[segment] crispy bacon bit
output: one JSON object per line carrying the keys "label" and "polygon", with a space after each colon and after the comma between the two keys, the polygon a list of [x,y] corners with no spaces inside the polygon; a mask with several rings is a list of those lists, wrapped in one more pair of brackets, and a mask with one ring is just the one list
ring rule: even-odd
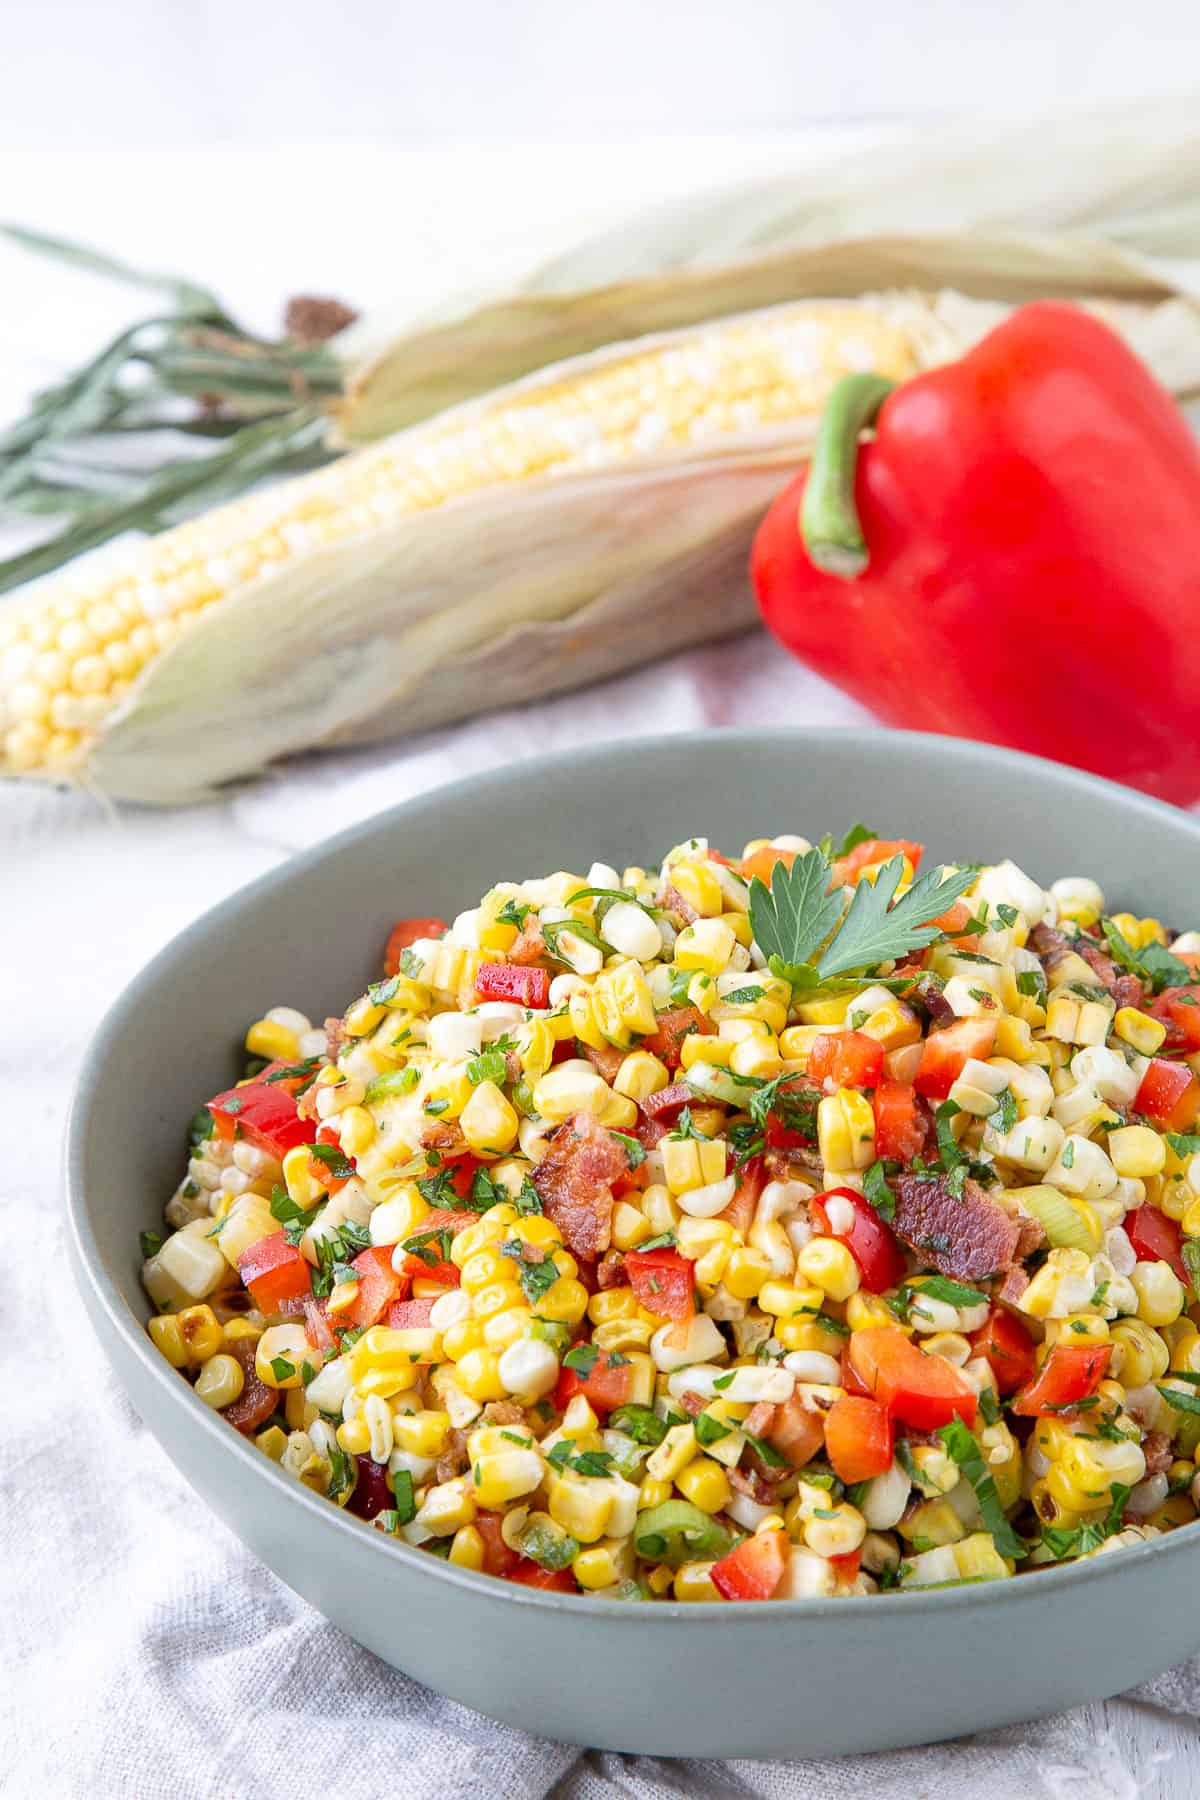
{"label": "crispy bacon bit", "polygon": [[460,1428],[452,1428],[448,1435],[446,1447],[436,1461],[435,1472],[438,1482],[449,1481],[464,1473],[469,1466],[468,1433]]}
{"label": "crispy bacon bit", "polygon": [[1065,934],[1043,921],[1033,927],[1028,936],[1028,947],[1043,960],[1047,967],[1052,967],[1071,951],[1073,946]]}
{"label": "crispy bacon bit", "polygon": [[692,1390],[686,1390],[679,1395],[679,1402],[684,1411],[692,1417],[696,1417],[704,1410],[707,1403],[704,1397]]}
{"label": "crispy bacon bit", "polygon": [[934,1269],[954,1279],[980,1280],[1012,1268],[1020,1239],[1020,1225],[974,1181],[966,1181],[961,1198],[950,1191],[945,1177],[929,1178],[903,1174],[895,1180],[896,1206],[892,1229]]}
{"label": "crispy bacon bit", "polygon": [[742,1429],[753,1437],[768,1438],[774,1423],[777,1409],[775,1405],[764,1401],[755,1404],[742,1423]]}
{"label": "crispy bacon bit", "polygon": [[535,919],[527,920],[519,935],[504,956],[508,962],[524,965],[533,965],[539,963],[548,956],[548,948],[542,934],[540,923]]}
{"label": "crispy bacon bit", "polygon": [[596,1283],[599,1290],[607,1290],[615,1287],[627,1285],[623,1253],[609,1249],[596,1265]]}
{"label": "crispy bacon bit", "polygon": [[525,1424],[525,1412],[521,1406],[512,1401],[491,1401],[484,1406],[481,1416],[482,1422],[489,1425],[504,1426],[521,1425]]}
{"label": "crispy bacon bit", "polygon": [[998,1300],[1011,1307],[1016,1307],[1029,1284],[1030,1278],[1020,1266],[1014,1266],[1006,1274],[1003,1282],[997,1293]]}
{"label": "crispy bacon bit", "polygon": [[331,1060],[335,1060],[349,1035],[346,1029],[344,1018],[338,1017],[328,1017],[324,1023],[328,1048],[328,1054]]}
{"label": "crispy bacon bit", "polygon": [[557,1224],[570,1251],[592,1259],[609,1249],[613,1203],[611,1183],[628,1169],[628,1158],[622,1146],[588,1113],[578,1112],[562,1123],[551,1138],[545,1155],[532,1174],[532,1182],[541,1199],[545,1213]]}
{"label": "crispy bacon bit", "polygon": [[748,1466],[727,1470],[728,1479],[733,1487],[762,1505],[770,1506],[774,1504],[777,1496],[773,1485],[766,1477],[761,1460],[750,1451],[747,1458]]}
{"label": "crispy bacon bit", "polygon": [[1174,1459],[1174,1452],[1170,1437],[1161,1431],[1153,1430],[1146,1435],[1141,1445],[1145,1458],[1147,1476],[1166,1473]]}
{"label": "crispy bacon bit", "polygon": [[651,1119],[673,1121],[683,1109],[695,1103],[696,1096],[685,1083],[675,1083],[650,1095],[640,1103],[642,1112]]}
{"label": "crispy bacon bit", "polygon": [[1022,1214],[1017,1216],[1018,1238],[1014,1259],[1017,1264],[1022,1263],[1045,1242],[1046,1234],[1041,1222],[1029,1215]]}
{"label": "crispy bacon bit", "polygon": [[255,1372],[256,1339],[234,1338],[226,1342],[226,1349],[242,1367],[244,1378],[243,1390],[237,1398],[224,1408],[222,1416],[242,1433],[247,1435],[257,1429],[275,1410],[277,1402],[277,1392],[262,1382]]}
{"label": "crispy bacon bit", "polygon": [[597,1047],[582,1045],[583,1055],[590,1064],[597,1069],[607,1083],[612,1084],[625,1058],[625,1053],[611,1046]]}
{"label": "crispy bacon bit", "polygon": [[1079,936],[1074,945],[1074,949],[1088,964],[1102,985],[1110,990],[1117,977],[1117,969],[1113,960],[1085,935]]}
{"label": "crispy bacon bit", "polygon": [[695,922],[699,916],[697,912],[672,884],[666,884],[663,889],[660,899],[661,908],[669,914],[682,928]]}
{"label": "crispy bacon bit", "polygon": [[431,1119],[422,1125],[420,1140],[423,1149],[446,1153],[464,1148],[465,1139],[458,1125],[454,1122]]}
{"label": "crispy bacon bit", "polygon": [[1143,983],[1140,978],[1132,974],[1122,974],[1111,984],[1110,993],[1115,1005],[1118,1009],[1126,1007],[1141,1009],[1145,1003],[1145,992]]}
{"label": "crispy bacon bit", "polygon": [[799,1145],[780,1150],[772,1149],[765,1153],[764,1164],[768,1180],[796,1180],[807,1174],[822,1174],[823,1165],[819,1149],[814,1146]]}

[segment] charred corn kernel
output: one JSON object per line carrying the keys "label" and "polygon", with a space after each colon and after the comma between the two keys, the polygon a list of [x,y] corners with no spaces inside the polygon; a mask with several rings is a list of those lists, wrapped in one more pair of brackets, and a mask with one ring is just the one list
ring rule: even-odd
{"label": "charred corn kernel", "polygon": [[726,1146],[724,1142],[693,1138],[679,1138],[670,1136],[661,1141],[659,1148],[662,1155],[667,1184],[671,1194],[681,1194],[694,1189],[715,1184],[723,1179],[726,1171]]}
{"label": "charred corn kernel", "polygon": [[656,1327],[649,1322],[641,1319],[615,1320],[607,1324],[595,1327],[592,1336],[597,1347],[603,1350],[623,1353],[634,1348],[646,1348]]}
{"label": "charred corn kernel", "polygon": [[725,1471],[719,1463],[708,1457],[696,1456],[675,1477],[675,1485],[688,1501],[704,1512],[712,1514],[720,1511],[732,1497],[732,1489]]}
{"label": "charred corn kernel", "polygon": [[1138,1294],[1138,1318],[1152,1326],[1164,1326],[1178,1318],[1183,1309],[1187,1296],[1185,1289],[1167,1262],[1138,1261],[1129,1278]]}
{"label": "charred corn kernel", "polygon": [[456,1566],[479,1572],[484,1568],[484,1543],[479,1533],[473,1525],[462,1526],[453,1536],[447,1560]]}
{"label": "charred corn kernel", "polygon": [[336,1432],[338,1445],[347,1455],[366,1455],[370,1448],[371,1436],[370,1429],[364,1417],[358,1416],[339,1425]]}
{"label": "charred corn kernel", "polygon": [[729,1294],[740,1300],[752,1300],[758,1295],[772,1272],[770,1261],[762,1250],[737,1245],[731,1250],[723,1278],[724,1285]]}
{"label": "charred corn kernel", "polygon": [[468,1144],[475,1153],[502,1154],[510,1150],[516,1141],[519,1124],[518,1115],[499,1087],[493,1081],[483,1081],[478,1084],[460,1115],[459,1124]]}
{"label": "charred corn kernel", "polygon": [[1109,1366],[1111,1374],[1127,1389],[1139,1388],[1164,1375],[1169,1367],[1170,1353],[1167,1345],[1155,1330],[1140,1318],[1121,1318],[1109,1327],[1114,1349]]}
{"label": "charred corn kernel", "polygon": [[636,1051],[625,1057],[612,1083],[616,1092],[636,1102],[642,1101],[669,1085],[670,1073],[661,1059],[645,1051]]}
{"label": "charred corn kernel", "polygon": [[672,865],[669,882],[701,918],[716,918],[724,911],[724,900],[721,886],[709,863],[697,861],[686,861]]}
{"label": "charred corn kernel", "polygon": [[255,1445],[271,1460],[277,1462],[281,1460],[287,1445],[287,1435],[277,1426],[270,1426],[255,1437]]}
{"label": "charred corn kernel", "polygon": [[509,1444],[503,1451],[479,1456],[473,1462],[474,1497],[477,1505],[491,1511],[497,1510],[535,1491],[542,1483],[545,1467],[540,1453],[534,1448],[525,1449]]}
{"label": "charred corn kernel", "polygon": [[297,1063],[300,1059],[300,1047],[296,1034],[280,1023],[263,1017],[251,1025],[246,1034],[245,1049],[252,1056],[289,1063]]}
{"label": "charred corn kernel", "polygon": [[725,1068],[729,1066],[734,1046],[731,1041],[713,1035],[697,1033],[690,1033],[684,1038],[680,1047],[681,1069],[686,1073],[695,1063],[704,1063],[710,1066]]}
{"label": "charred corn kernel", "polygon": [[190,1363],[202,1365],[220,1350],[223,1342],[223,1330],[211,1307],[205,1303],[185,1308],[175,1315],[181,1339]]}
{"label": "charred corn kernel", "polygon": [[656,1483],[673,1482],[698,1453],[694,1426],[689,1421],[670,1428],[662,1441],[652,1452],[645,1465],[647,1476]]}
{"label": "charred corn kernel", "polygon": [[373,1326],[356,1341],[348,1353],[351,1382],[356,1391],[364,1398],[372,1393],[384,1399],[415,1386],[422,1372],[420,1365],[414,1361],[408,1343],[408,1333],[393,1330],[384,1326]]}
{"label": "charred corn kernel", "polygon": [[150,1319],[148,1327],[149,1334],[156,1347],[173,1368],[182,1369],[188,1363],[189,1355],[177,1314],[162,1314]]}
{"label": "charred corn kernel", "polygon": [[875,1116],[870,1102],[863,1094],[842,1087],[836,1094],[822,1098],[818,1106],[818,1137],[820,1152],[827,1174],[866,1168],[874,1159]]}
{"label": "charred corn kernel", "polygon": [[630,1032],[642,1035],[652,1034],[658,1027],[652,995],[640,967],[635,961],[628,960],[596,977],[592,992],[598,1018],[604,1027],[615,1021],[616,1029],[611,1035],[627,1037]]}
{"label": "charred corn kernel", "polygon": [[728,924],[722,918],[702,918],[689,925],[679,935],[674,946],[674,961],[677,968],[696,970],[715,977],[723,971],[733,951],[736,940]]}
{"label": "charred corn kernel", "polygon": [[439,1536],[449,1535],[472,1523],[477,1513],[476,1503],[464,1478],[460,1477],[430,1488],[415,1517],[415,1522]]}
{"label": "charred corn kernel", "polygon": [[631,1288],[619,1287],[600,1291],[590,1297],[587,1309],[588,1318],[595,1324],[604,1324],[614,1320],[637,1318],[638,1302]]}
{"label": "charred corn kernel", "polygon": [[1092,1495],[1092,1504],[1099,1504],[1108,1498],[1110,1488],[1114,1482],[1133,1488],[1143,1477],[1146,1469],[1145,1456],[1139,1444],[1131,1439],[1119,1441],[1093,1440],[1082,1435],[1074,1435],[1064,1444],[1058,1464],[1071,1479]]}
{"label": "charred corn kernel", "polygon": [[[860,1289],[850,1296],[846,1304],[846,1322],[851,1331],[861,1330],[884,1325],[893,1326],[899,1324],[895,1316],[881,1297]],[[905,1328],[908,1335],[912,1334],[912,1327]]]}
{"label": "charred corn kernel", "polygon": [[571,1566],[576,1579],[581,1587],[589,1592],[612,1586],[631,1577],[634,1566],[634,1552],[630,1539],[618,1540],[609,1538],[602,1540],[579,1553],[573,1560]]}
{"label": "charred corn kernel", "polygon": [[615,1206],[611,1224],[612,1244],[617,1251],[631,1250],[655,1234],[643,1211],[630,1202],[620,1201]]}
{"label": "charred corn kernel", "polygon": [[730,1058],[729,1067],[734,1074],[753,1079],[768,1080],[781,1072],[783,1064],[777,1041],[771,1034],[764,1037],[750,1037],[734,1044]]}
{"label": "charred corn kernel", "polygon": [[309,1150],[306,1145],[297,1145],[284,1156],[282,1164],[285,1185],[290,1198],[306,1210],[314,1206],[325,1190],[313,1170]]}
{"label": "charred corn kernel", "polygon": [[426,1108],[432,1103],[438,1108],[436,1116],[439,1121],[457,1121],[477,1091],[468,1076],[466,1062],[434,1064],[428,1076],[424,1092]]}
{"label": "charred corn kernel", "polygon": [[849,1248],[839,1240],[832,1238],[812,1238],[797,1255],[796,1274],[821,1289],[823,1293],[836,1301],[846,1301],[860,1287],[860,1274],[858,1266]]}
{"label": "charred corn kernel", "polygon": [[228,1406],[238,1398],[244,1387],[244,1372],[240,1363],[233,1356],[223,1353],[218,1353],[207,1360],[202,1367],[195,1382],[195,1392],[204,1402],[215,1410]]}
{"label": "charred corn kernel", "polygon": [[711,1572],[714,1566],[713,1561],[684,1563],[675,1573],[672,1586],[675,1599],[682,1602],[698,1602],[717,1601],[722,1597],[711,1578]]}
{"label": "charred corn kernel", "polygon": [[673,1482],[669,1479],[655,1479],[647,1476],[642,1482],[639,1489],[638,1502],[638,1510],[648,1510],[664,1503],[671,1498]]}
{"label": "charred corn kernel", "polygon": [[1135,1008],[1123,1007],[1117,1010],[1113,1024],[1114,1034],[1140,1055],[1153,1056],[1162,1045],[1166,1034],[1166,1024]]}
{"label": "charred corn kernel", "polygon": [[838,1358],[844,1348],[844,1337],[832,1324],[823,1324],[818,1320],[807,1318],[787,1318],[777,1320],[774,1334],[787,1351],[800,1350],[813,1351]]}
{"label": "charred corn kernel", "polygon": [[1140,1179],[1144,1179],[1162,1172],[1166,1158],[1166,1146],[1163,1138],[1153,1129],[1143,1126],[1126,1126],[1107,1133],[1105,1144],[1107,1153],[1119,1176]]}
{"label": "charred corn kernel", "polygon": [[440,1455],[445,1448],[450,1428],[448,1413],[438,1410],[419,1410],[414,1412],[396,1411],[393,1416],[393,1431],[396,1444],[402,1449],[415,1456],[432,1459]]}
{"label": "charred corn kernel", "polygon": [[372,1001],[368,996],[363,996],[352,1004],[345,1014],[344,1023],[347,1034],[356,1038],[365,1036],[379,1025],[386,1015],[386,1008]]}
{"label": "charred corn kernel", "polygon": [[457,1359],[456,1376],[459,1385],[470,1398],[482,1403],[506,1398],[506,1390],[499,1372],[498,1355],[487,1348],[470,1349]]}

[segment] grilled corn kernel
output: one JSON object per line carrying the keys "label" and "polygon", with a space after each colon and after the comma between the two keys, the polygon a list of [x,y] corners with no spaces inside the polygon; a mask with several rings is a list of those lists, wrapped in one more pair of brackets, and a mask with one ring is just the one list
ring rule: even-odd
{"label": "grilled corn kernel", "polygon": [[812,1238],[797,1255],[796,1272],[836,1301],[846,1301],[860,1287],[860,1274],[858,1266],[849,1248],[837,1239],[832,1238]]}
{"label": "grilled corn kernel", "polygon": [[1166,1036],[1166,1025],[1137,1008],[1123,1007],[1116,1012],[1113,1024],[1114,1034],[1140,1055],[1153,1056],[1161,1046]]}
{"label": "grilled corn kernel", "polygon": [[872,1106],[865,1096],[851,1089],[841,1088],[836,1094],[822,1098],[818,1106],[818,1139],[821,1156],[827,1173],[865,1169],[874,1159],[875,1124]]}
{"label": "grilled corn kernel", "polygon": [[729,1294],[738,1300],[750,1300],[756,1297],[771,1274],[771,1263],[763,1251],[749,1247],[737,1246],[731,1250],[723,1278],[724,1285]]}
{"label": "grilled corn kernel", "polygon": [[812,1351],[838,1358],[844,1348],[844,1338],[834,1325],[807,1318],[788,1318],[778,1320],[774,1334],[787,1351],[799,1350]]}
{"label": "grilled corn kernel", "polygon": [[1111,1325],[1110,1333],[1114,1348],[1109,1371],[1128,1389],[1141,1387],[1166,1374],[1171,1356],[1168,1346],[1155,1330],[1139,1317],[1135,1319],[1121,1318]]}
{"label": "grilled corn kernel", "polygon": [[490,1511],[498,1510],[511,1502],[535,1491],[542,1483],[544,1472],[543,1460],[537,1450],[508,1445],[502,1451],[478,1456],[473,1463],[473,1479],[476,1504]]}
{"label": "grilled corn kernel", "polygon": [[185,1308],[175,1315],[182,1341],[190,1364],[203,1364],[220,1350],[223,1342],[223,1330],[211,1307],[205,1303]]}
{"label": "grilled corn kernel", "polygon": [[[898,1323],[892,1311],[880,1297],[860,1289],[850,1296],[846,1304],[846,1322],[852,1332],[878,1326],[894,1326]],[[911,1326],[906,1328],[910,1336],[912,1330]]]}
{"label": "grilled corn kernel", "polygon": [[777,1040],[771,1035],[764,1037],[754,1036],[735,1043],[730,1056],[729,1067],[734,1074],[752,1079],[768,1080],[781,1072],[783,1065]]}
{"label": "grilled corn kernel", "polygon": [[483,1540],[478,1531],[472,1524],[461,1527],[453,1536],[447,1560],[456,1566],[479,1572],[484,1568],[484,1547]]}
{"label": "grilled corn kernel", "polygon": [[439,1536],[449,1535],[472,1523],[477,1515],[476,1504],[464,1478],[460,1477],[431,1488],[417,1512],[415,1522]]}
{"label": "grilled corn kernel", "polygon": [[672,1481],[668,1479],[658,1479],[647,1477],[641,1483],[638,1496],[638,1510],[648,1510],[663,1504],[672,1497]]}
{"label": "grilled corn kernel", "polygon": [[733,951],[736,942],[733,931],[722,918],[701,918],[685,928],[678,936],[674,949],[674,962],[679,969],[691,969],[715,976],[723,971]]}
{"label": "grilled corn kernel", "polygon": [[499,1087],[493,1081],[483,1081],[478,1084],[460,1115],[459,1124],[467,1143],[475,1153],[503,1154],[512,1148],[517,1138],[519,1123],[518,1115]]}
{"label": "grilled corn kernel", "polygon": [[553,1520],[582,1544],[592,1544],[605,1536],[613,1507],[611,1484],[605,1480],[579,1476],[570,1470],[547,1482],[547,1508]]}
{"label": "grilled corn kernel", "polygon": [[585,1314],[589,1297],[586,1288],[577,1280],[571,1277],[559,1277],[538,1300],[537,1313],[542,1318],[571,1325],[577,1325]]}
{"label": "grilled corn kernel", "polygon": [[866,1533],[866,1521],[857,1509],[849,1504],[841,1503],[822,1510],[833,1514],[828,1518],[812,1516],[804,1524],[804,1539],[807,1546],[818,1554],[827,1557],[849,1554],[860,1548]]}
{"label": "grilled corn kernel", "polygon": [[675,1485],[688,1501],[704,1512],[712,1514],[722,1510],[732,1496],[732,1489],[725,1471],[716,1461],[704,1456],[698,1456],[688,1462],[675,1478]]}
{"label": "grilled corn kernel", "polygon": [[148,1328],[150,1336],[156,1347],[173,1368],[180,1369],[185,1367],[189,1359],[189,1353],[180,1327],[178,1314],[162,1314],[150,1319]]}
{"label": "grilled corn kernel", "polygon": [[204,1402],[216,1411],[234,1402],[243,1391],[245,1377],[241,1364],[231,1355],[220,1353],[208,1359],[202,1367],[195,1382],[195,1391]]}
{"label": "grilled corn kernel", "polygon": [[482,1326],[472,1318],[451,1324],[442,1333],[443,1352],[449,1360],[456,1363],[470,1351],[483,1346],[484,1342]]}

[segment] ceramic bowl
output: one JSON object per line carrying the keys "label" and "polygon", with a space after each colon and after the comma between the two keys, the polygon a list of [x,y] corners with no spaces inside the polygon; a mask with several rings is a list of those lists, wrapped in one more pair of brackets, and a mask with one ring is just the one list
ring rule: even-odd
{"label": "ceramic bowl", "polygon": [[89,1053],[69,1124],[67,1170],[74,1262],[84,1303],[133,1402],[193,1488],[287,1584],[384,1660],[485,1713],[550,1737],[627,1751],[712,1757],[820,1756],[928,1741],[1044,1714],[1120,1691],[1200,1647],[1192,1584],[1200,1577],[1200,1530],[1191,1526],[1139,1548],[995,1584],[886,1597],[734,1606],[623,1603],[522,1590],[401,1546],[305,1490],[206,1408],[146,1339],[137,1242],[179,1177],[184,1121],[236,1076],[240,1031],[269,1005],[292,1003],[317,1018],[338,1012],[378,974],[382,943],[395,916],[457,913],[497,880],[606,862],[648,864],[691,833],[735,850],[756,834],[839,831],[855,820],[927,843],[930,859],[1012,857],[1045,883],[1066,872],[1096,876],[1113,904],[1189,926],[1200,916],[1200,824],[1177,811],[1090,777],[1022,756],[938,737],[892,733],[764,730],[677,736],[586,749],[488,773],[405,803],[303,855],[214,908],[160,953],[112,1008]]}

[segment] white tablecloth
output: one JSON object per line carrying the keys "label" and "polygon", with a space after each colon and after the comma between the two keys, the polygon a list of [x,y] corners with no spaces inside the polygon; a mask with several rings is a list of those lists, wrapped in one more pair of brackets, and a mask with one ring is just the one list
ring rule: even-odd
{"label": "white tablecloth", "polygon": [[[428,1693],[363,1652],[276,1581],[191,1495],[113,1381],[65,1273],[58,1161],[65,1106],[88,1036],[105,1008],[150,954],[205,907],[294,852],[385,805],[477,768],[641,729],[741,723],[856,722],[856,709],[755,637],[681,658],[601,688],[378,752],[310,760],[210,807],[110,817],[89,799],[23,787],[0,792],[0,1009],[0,1243],[0,1444],[0,1794],[222,1800],[229,1796],[498,1797],[707,1794],[996,1800],[1189,1795],[1200,1787],[1200,1663],[1161,1679],[1137,1696],[948,1746],[821,1764],[676,1764],[579,1751],[525,1737]],[[317,174],[317,152],[216,154],[204,168],[189,151],[144,158],[135,205],[121,181],[123,157],[90,172],[88,219],[75,196],[82,162],[51,157],[22,214],[47,229],[88,230],[94,239],[197,274],[237,269],[248,302],[266,320],[269,293],[294,278],[369,293],[360,224],[354,285],[296,270],[268,279],[257,251],[262,213],[253,196],[276,191],[286,212],[297,168]],[[21,269],[26,298],[0,379],[16,394],[61,358],[62,279]],[[571,181],[601,197],[594,152],[556,150],[553,176],[534,153],[510,153],[506,169],[566,215]],[[441,189],[415,185],[427,229],[449,243],[466,203],[470,161],[444,158]],[[169,239],[179,220],[154,202],[153,185],[197,199],[198,243],[154,245],[156,218]],[[667,151],[674,179],[715,173],[718,150]],[[341,146],[332,158],[353,193],[355,147]],[[100,328],[72,311],[73,353]],[[622,155],[627,178],[639,167],[637,146]],[[390,151],[396,193],[404,154]],[[1153,1632],[1153,1621],[1130,1619],[1128,1629]],[[374,156],[358,149],[360,181]],[[740,164],[770,159],[752,146]]]}

